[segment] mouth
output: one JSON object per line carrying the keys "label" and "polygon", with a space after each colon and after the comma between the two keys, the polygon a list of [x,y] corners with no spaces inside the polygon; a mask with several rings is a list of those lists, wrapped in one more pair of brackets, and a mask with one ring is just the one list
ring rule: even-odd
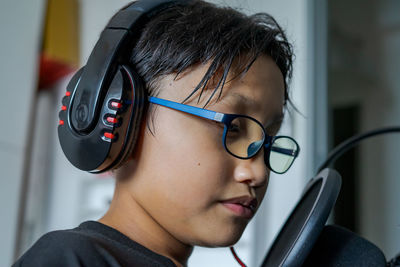
{"label": "mouth", "polygon": [[242,217],[249,219],[253,217],[257,208],[258,204],[258,202],[256,198],[249,196],[240,196],[242,197],[238,197],[225,200],[221,201],[221,204],[230,211],[237,216]]}

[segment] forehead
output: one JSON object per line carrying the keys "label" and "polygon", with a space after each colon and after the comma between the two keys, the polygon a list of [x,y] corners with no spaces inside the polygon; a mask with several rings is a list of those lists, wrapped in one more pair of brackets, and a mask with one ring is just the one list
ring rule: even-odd
{"label": "forehead", "polygon": [[[207,84],[204,90],[200,89],[191,96],[185,104],[203,107],[211,96],[211,100],[205,108],[212,109],[223,112],[223,110],[218,110],[221,106],[229,104],[235,105],[239,104],[244,105],[253,110],[264,114],[273,111],[276,113],[281,113],[283,108],[285,92],[283,76],[280,70],[270,56],[262,55],[256,59],[247,72],[238,75],[232,70],[227,77],[222,91],[215,91],[215,88],[220,80],[221,76],[217,74]],[[172,74],[164,77],[160,82],[161,89],[158,96],[171,100],[180,102],[190,95],[204,76],[209,66],[208,64],[193,67],[182,75],[176,76]]]}
{"label": "forehead", "polygon": [[285,90],[283,76],[280,70],[272,59],[267,56],[260,56],[246,73],[229,81],[221,96],[221,102],[226,102],[234,104],[240,103],[255,111],[258,111],[264,114],[275,113],[281,113],[284,105]]}

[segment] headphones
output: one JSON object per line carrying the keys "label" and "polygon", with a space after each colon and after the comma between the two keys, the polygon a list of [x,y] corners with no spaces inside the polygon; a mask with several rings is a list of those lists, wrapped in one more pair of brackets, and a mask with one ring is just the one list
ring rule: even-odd
{"label": "headphones", "polygon": [[130,4],[115,14],[104,29],[91,54],[86,65],[76,72],[68,84],[66,93],[62,100],[62,106],[59,117],[58,135],[63,152],[71,163],[79,169],[93,173],[99,173],[116,168],[127,159],[133,150],[137,139],[146,103],[146,93],[144,84],[139,75],[132,69],[128,65],[127,55],[140,35],[140,30],[150,19],[161,11],[169,7],[188,3],[188,0],[140,0]]}

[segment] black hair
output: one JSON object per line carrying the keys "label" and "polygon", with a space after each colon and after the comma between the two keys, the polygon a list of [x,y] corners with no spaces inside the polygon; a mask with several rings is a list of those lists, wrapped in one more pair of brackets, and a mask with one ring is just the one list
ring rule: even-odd
{"label": "black hair", "polygon": [[157,81],[165,75],[173,74],[177,76],[197,64],[210,63],[209,67],[205,74],[194,90],[181,102],[184,103],[200,89],[199,102],[205,88],[209,85],[210,80],[214,78],[219,74],[215,87],[204,107],[208,104],[219,89],[218,102],[228,75],[233,67],[235,71],[235,77],[247,72],[258,56],[262,54],[269,55],[277,65],[282,73],[284,79],[285,95],[285,104],[289,100],[288,87],[292,74],[293,50],[282,29],[272,16],[263,12],[248,16],[229,7],[219,7],[213,4],[199,0],[194,0],[185,5],[179,5],[164,9],[152,18],[144,27],[132,51],[130,62],[145,82],[147,94],[153,96],[158,95],[159,89]]}

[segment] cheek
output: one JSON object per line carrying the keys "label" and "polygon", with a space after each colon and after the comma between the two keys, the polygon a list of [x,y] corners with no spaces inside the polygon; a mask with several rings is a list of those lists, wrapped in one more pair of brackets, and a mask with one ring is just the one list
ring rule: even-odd
{"label": "cheek", "polygon": [[161,183],[169,190],[169,199],[177,198],[181,201],[179,205],[191,204],[196,200],[200,206],[202,200],[211,197],[210,188],[218,189],[220,185],[226,182],[223,178],[225,176],[222,166],[225,165],[224,160],[226,157],[220,140],[208,132],[204,124],[194,122],[190,125],[186,123],[186,120],[181,120],[180,123],[176,123],[160,136],[160,150],[158,156],[166,160],[160,166]]}
{"label": "cheek", "polygon": [[186,243],[196,243],[206,236],[202,229],[210,229],[209,223],[213,221],[215,205],[220,198],[230,180],[228,155],[223,148],[221,139],[212,135],[204,124],[193,121],[190,125],[186,122],[187,118],[182,118],[169,124],[167,119],[161,122],[156,129],[154,139],[149,135],[147,158],[151,160],[152,164],[147,164],[146,171],[152,182],[147,184],[142,192],[147,211],[165,228],[176,237]]}
{"label": "cheek", "polygon": [[207,123],[194,117],[163,109],[156,117],[154,137],[147,132],[144,139],[143,154],[145,176],[151,179],[151,183],[142,186],[142,192],[146,191],[150,194],[154,209],[159,211],[167,206],[172,207],[177,212],[176,216],[180,216],[182,220],[201,212],[216,199],[231,176],[228,174],[229,158],[222,146],[222,129],[219,136],[216,130],[208,127]]}

